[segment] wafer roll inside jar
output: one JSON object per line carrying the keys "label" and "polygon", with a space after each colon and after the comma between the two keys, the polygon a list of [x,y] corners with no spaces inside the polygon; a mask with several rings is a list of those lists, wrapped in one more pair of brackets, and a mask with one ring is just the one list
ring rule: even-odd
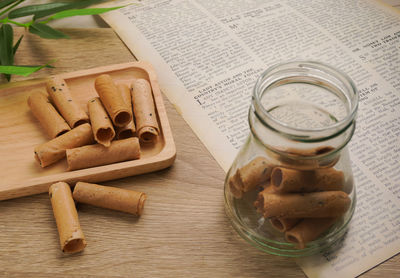
{"label": "wafer roll inside jar", "polygon": [[[311,255],[331,246],[344,235],[355,208],[356,198],[355,186],[347,146],[355,131],[355,121],[358,104],[358,93],[352,80],[344,73],[328,65],[309,61],[292,61],[270,67],[258,78],[252,92],[252,100],[248,115],[249,135],[239,150],[226,176],[224,193],[226,214],[237,232],[245,239],[266,252],[276,255],[295,257]],[[318,230],[312,236],[309,231]]]}

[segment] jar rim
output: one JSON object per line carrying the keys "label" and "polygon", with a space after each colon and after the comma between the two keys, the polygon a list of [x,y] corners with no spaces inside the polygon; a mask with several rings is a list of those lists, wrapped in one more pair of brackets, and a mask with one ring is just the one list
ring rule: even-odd
{"label": "jar rim", "polygon": [[[331,66],[321,62],[308,60],[293,60],[279,63],[268,68],[259,76],[253,88],[252,105],[258,119],[265,125],[292,139],[304,139],[302,134],[307,134],[313,141],[321,139],[321,138],[334,137],[353,125],[357,113],[359,97],[358,92],[354,83],[348,75],[341,71]],[[349,110],[346,116],[335,123],[321,128],[311,128],[295,127],[281,121],[268,112],[262,104],[261,99],[265,90],[269,87],[264,84],[266,78],[275,72],[276,73],[285,69],[300,70],[299,76],[304,73],[304,76],[309,76],[306,74],[311,72],[318,73],[323,73],[333,77],[349,90],[349,95],[344,94],[345,98],[349,104]],[[329,137],[325,135],[329,133]],[[285,79],[283,77],[279,80]]]}

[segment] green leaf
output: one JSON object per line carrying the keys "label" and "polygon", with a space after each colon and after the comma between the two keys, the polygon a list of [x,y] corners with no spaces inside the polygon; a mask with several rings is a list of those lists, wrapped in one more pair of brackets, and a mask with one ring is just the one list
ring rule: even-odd
{"label": "green leaf", "polygon": [[[0,13],[0,17],[1,17],[5,14],[6,14],[11,10],[15,8],[15,7],[19,5],[26,0],[18,0],[11,3],[11,5],[7,3],[8,8],[7,6],[6,8],[1,10]],[[7,17],[4,19],[8,19]]]}
{"label": "green leaf", "polygon": [[14,45],[13,50],[13,54],[14,56],[22,40],[23,36],[22,34],[21,36],[18,40],[16,44]]}
{"label": "green leaf", "polygon": [[49,4],[32,5],[26,6],[19,8],[13,10],[9,12],[8,17],[9,19],[16,18],[30,15],[34,15],[38,13],[45,12],[51,12],[48,14],[51,14],[58,11],[63,8],[68,9],[69,3],[47,3]]}
{"label": "green leaf", "polygon": [[13,51],[13,30],[10,24],[3,24],[0,28],[0,64],[3,65],[13,65],[14,58]]}
{"label": "green leaf", "polygon": [[33,23],[33,24],[29,26],[29,32],[30,32],[39,36],[43,38],[52,39],[68,38],[69,37],[65,34],[57,30],[56,30],[49,26],[43,23]]}
{"label": "green leaf", "polygon": [[9,18],[16,18],[30,15],[34,15],[34,19],[38,19],[58,12],[66,10],[83,8],[97,3],[104,2],[104,0],[86,0],[84,1],[78,1],[74,3],[67,3],[63,2],[32,5],[22,7],[11,11],[8,15]]}
{"label": "green leaf", "polygon": [[61,6],[57,8],[46,10],[39,11],[34,13],[34,20],[56,13],[67,10],[84,8],[97,3],[104,2],[104,0],[87,0],[83,1],[79,1],[72,3],[63,3],[67,5],[61,7]]}
{"label": "green leaf", "polygon": [[43,68],[48,67],[53,67],[47,64],[46,65],[34,66],[0,66],[0,73],[2,73],[8,75],[13,75],[13,74],[17,75],[28,76],[33,73]]}
{"label": "green leaf", "polygon": [[1,1],[0,4],[0,9],[1,9],[17,1],[20,1],[18,0],[3,0],[5,1]]}
{"label": "green leaf", "polygon": [[94,15],[99,14],[118,9],[122,8],[124,6],[119,6],[121,7],[105,8],[98,8],[80,9],[76,9],[68,10],[57,13],[49,18],[51,20],[55,19],[59,19],[67,17],[77,16],[90,15]]}

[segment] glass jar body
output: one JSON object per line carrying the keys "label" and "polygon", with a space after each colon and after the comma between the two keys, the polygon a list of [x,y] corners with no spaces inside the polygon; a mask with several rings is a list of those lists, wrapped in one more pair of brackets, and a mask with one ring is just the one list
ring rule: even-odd
{"label": "glass jar body", "polygon": [[[269,69],[260,77],[254,89],[252,104],[249,110],[249,119],[250,133],[227,174],[225,182],[225,207],[232,224],[241,236],[257,247],[271,254],[293,257],[310,255],[325,249],[342,237],[353,214],[356,202],[356,195],[348,150],[346,146],[355,131],[355,117],[358,99],[355,87],[348,78],[340,79],[344,74],[322,64],[311,62],[290,62]],[[340,82],[351,82],[345,86]]]}

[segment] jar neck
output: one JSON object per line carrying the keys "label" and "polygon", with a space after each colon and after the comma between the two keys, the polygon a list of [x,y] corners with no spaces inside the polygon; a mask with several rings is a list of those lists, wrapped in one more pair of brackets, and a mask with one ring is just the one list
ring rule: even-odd
{"label": "jar neck", "polygon": [[[334,151],[338,151],[347,145],[355,131],[355,120],[358,104],[358,94],[354,84],[346,75],[328,66],[316,62],[302,61],[294,61],[269,68],[259,77],[253,91],[252,103],[249,113],[249,123],[251,132],[255,139],[269,149],[275,152],[280,152],[285,149],[321,149],[328,147]],[[329,112],[335,104],[342,112],[336,116],[334,112]],[[314,125],[314,118],[322,118]]]}

